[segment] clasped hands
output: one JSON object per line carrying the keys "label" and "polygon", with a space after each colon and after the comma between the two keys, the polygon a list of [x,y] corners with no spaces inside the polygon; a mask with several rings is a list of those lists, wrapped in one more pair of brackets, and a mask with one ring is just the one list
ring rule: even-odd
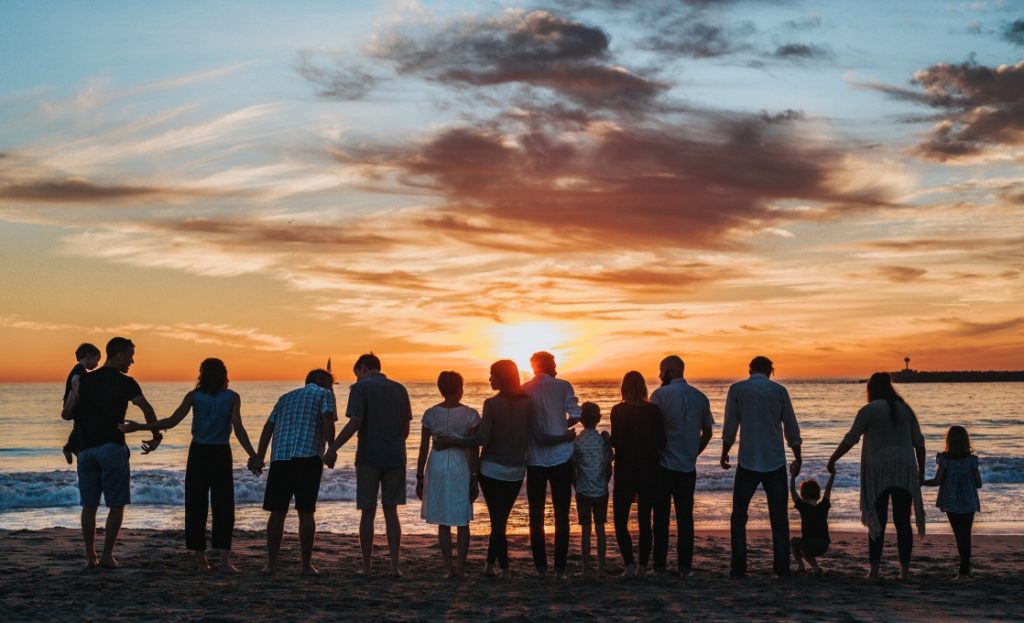
{"label": "clasped hands", "polygon": [[247,468],[254,476],[260,476],[265,466],[264,460],[256,454],[252,454],[247,463]]}
{"label": "clasped hands", "polygon": [[[158,431],[154,431],[151,439],[143,441],[141,445],[142,450],[142,454],[147,454],[156,450],[162,441],[163,435]],[[127,420],[118,425],[119,431],[123,433],[133,433],[144,429],[143,425],[135,421]]]}

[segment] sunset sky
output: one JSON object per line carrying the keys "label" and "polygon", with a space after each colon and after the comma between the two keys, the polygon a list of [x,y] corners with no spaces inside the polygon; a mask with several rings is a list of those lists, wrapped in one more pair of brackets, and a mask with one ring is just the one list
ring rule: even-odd
{"label": "sunset sky", "polygon": [[612,378],[633,367],[651,376],[665,353],[681,353],[692,377],[739,378],[753,354],[769,355],[782,378],[852,376],[902,367],[904,354],[920,369],[1024,369],[1024,3],[758,0],[580,0],[538,3],[380,2],[5,2],[0,13],[0,381],[63,379],[78,343],[125,335],[138,345],[134,375],[141,379],[192,379],[202,357],[220,356],[236,379],[296,379],[331,356],[344,379],[357,354],[373,349],[396,379],[432,379],[444,368],[483,381],[489,361],[508,356],[523,364],[535,348],[555,351],[567,379]]}

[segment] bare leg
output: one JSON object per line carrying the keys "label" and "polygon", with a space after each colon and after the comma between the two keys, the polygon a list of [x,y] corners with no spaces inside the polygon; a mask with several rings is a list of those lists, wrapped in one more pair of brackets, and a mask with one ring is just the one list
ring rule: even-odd
{"label": "bare leg", "polygon": [[287,515],[287,510],[282,511],[272,511],[268,519],[267,528],[267,536],[268,558],[267,563],[263,570],[264,573],[271,574],[275,572],[280,548],[282,542],[285,519]]}
{"label": "bare leg", "polygon": [[231,550],[227,549],[222,550],[219,550],[220,562],[219,571],[222,573],[240,573],[240,570],[231,563]]}
{"label": "bare leg", "polygon": [[400,563],[401,528],[396,506],[383,506],[383,510],[385,519],[386,535],[389,549],[391,568],[390,575],[395,578],[402,577]]}
{"label": "bare leg", "polygon": [[802,554],[801,549],[797,544],[794,540],[791,544],[792,551],[797,563],[797,573],[802,573],[806,571],[804,563],[804,559]]}
{"label": "bare leg", "polygon": [[361,515],[359,533],[359,538],[362,557],[362,566],[361,573],[369,577],[371,569],[374,535],[374,523],[376,507],[368,509],[363,509]]}
{"label": "bare leg", "polygon": [[99,558],[95,549],[95,537],[96,519],[97,507],[83,507],[81,513],[81,524],[85,550],[85,555],[88,568],[93,568],[99,566]]}
{"label": "bare leg", "polygon": [[818,564],[815,557],[804,555],[811,568],[814,575],[816,576],[820,576],[824,574],[823,570]]}
{"label": "bare leg", "polygon": [[581,524],[581,552],[582,574],[585,578],[592,574],[591,552],[591,523]]}
{"label": "bare leg", "polygon": [[438,525],[438,536],[445,572],[445,578],[450,579],[454,577],[454,573],[451,548],[452,547],[451,526]]}
{"label": "bare leg", "polygon": [[457,560],[455,566],[455,573],[456,577],[463,577],[465,573],[465,565],[468,553],[470,538],[470,527],[467,525],[457,527]]}
{"label": "bare leg", "polygon": [[124,507],[109,507],[105,526],[104,545],[100,561],[100,565],[106,568],[117,568],[118,564],[114,556],[114,550],[123,519]]}
{"label": "bare leg", "polygon": [[595,527],[598,555],[597,553],[597,571],[598,575],[603,575],[605,569],[606,547],[606,536],[604,523],[597,523]]}
{"label": "bare leg", "polygon": [[315,513],[311,511],[298,511],[299,519],[299,524],[300,546],[302,562],[302,575],[317,575],[320,573],[311,563],[313,549],[315,538]]}

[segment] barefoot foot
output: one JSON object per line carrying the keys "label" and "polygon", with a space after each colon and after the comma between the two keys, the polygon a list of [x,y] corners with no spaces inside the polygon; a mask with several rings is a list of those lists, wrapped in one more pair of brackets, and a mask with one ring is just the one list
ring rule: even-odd
{"label": "barefoot foot", "polygon": [[308,566],[303,566],[301,573],[302,576],[316,576],[321,575],[319,571],[315,566],[311,565],[306,565]]}

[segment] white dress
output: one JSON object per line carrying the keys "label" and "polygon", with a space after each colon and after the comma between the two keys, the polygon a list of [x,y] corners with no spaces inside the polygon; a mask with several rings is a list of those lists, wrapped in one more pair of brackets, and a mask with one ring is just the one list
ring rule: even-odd
{"label": "white dress", "polygon": [[[432,446],[426,462],[421,516],[427,523],[446,526],[465,526],[473,519],[473,509],[469,494],[471,475],[465,448],[451,448],[444,450],[437,450]],[[430,434],[433,438],[441,437],[466,438],[480,420],[478,412],[470,407],[462,406],[450,409],[435,405],[425,412],[421,422],[422,434]]]}

